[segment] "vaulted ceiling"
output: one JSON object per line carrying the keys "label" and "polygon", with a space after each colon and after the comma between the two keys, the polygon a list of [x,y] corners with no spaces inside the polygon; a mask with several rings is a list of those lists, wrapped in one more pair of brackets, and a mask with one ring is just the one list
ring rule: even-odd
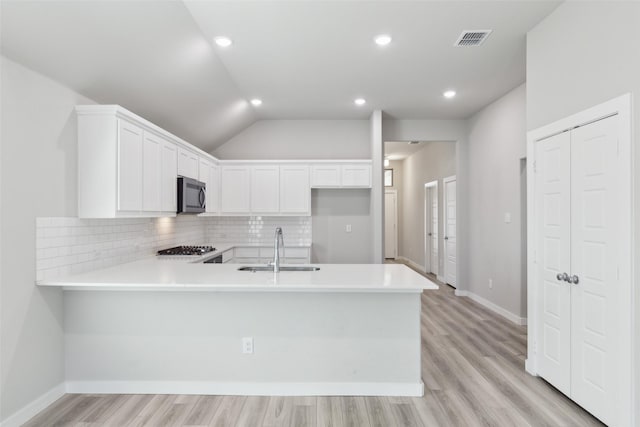
{"label": "vaulted ceiling", "polygon": [[[51,1],[2,1],[1,48],[4,55],[62,83],[100,103],[118,103],[206,150],[211,150],[258,119],[366,119],[373,109],[382,109],[388,116],[407,119],[465,118],[525,81],[525,34],[558,5],[557,1],[278,1]],[[492,28],[491,36],[480,47],[460,48],[453,45],[461,31]],[[391,34],[393,42],[381,48],[372,41],[377,34]],[[215,36],[228,36],[234,43],[225,49],[212,42]],[[455,89],[458,95],[451,100],[441,97],[445,89]],[[256,97],[264,101],[260,107],[251,106],[247,100]],[[352,101],[358,97],[366,98],[366,105],[356,106]]]}

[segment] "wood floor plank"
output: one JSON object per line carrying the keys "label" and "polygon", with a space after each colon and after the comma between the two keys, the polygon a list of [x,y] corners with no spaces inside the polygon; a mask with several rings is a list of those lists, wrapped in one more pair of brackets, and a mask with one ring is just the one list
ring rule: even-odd
{"label": "wood floor plank", "polygon": [[344,425],[343,416],[342,399],[339,397],[327,396],[317,397],[317,427],[340,427]]}
{"label": "wood floor plank", "polygon": [[229,427],[234,425],[238,419],[243,406],[247,397],[245,396],[224,396],[213,417],[209,422],[209,426],[220,427]]}
{"label": "wood floor plank", "polygon": [[235,425],[238,427],[252,427],[261,425],[265,416],[269,401],[269,397],[261,396],[248,396],[246,399],[239,416],[238,420]]}
{"label": "wood floor plank", "polygon": [[264,417],[262,427],[278,427],[289,426],[293,410],[293,399],[291,398],[280,396],[274,396],[270,397],[266,412]]}
{"label": "wood floor plank", "polygon": [[223,398],[222,396],[199,396],[197,401],[196,401],[184,422],[184,426],[193,427],[201,427],[209,425]]}

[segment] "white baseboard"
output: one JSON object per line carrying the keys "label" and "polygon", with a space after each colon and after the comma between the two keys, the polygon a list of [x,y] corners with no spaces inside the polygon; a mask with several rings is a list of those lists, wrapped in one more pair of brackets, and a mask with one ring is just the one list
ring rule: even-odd
{"label": "white baseboard", "polygon": [[10,416],[1,422],[0,423],[0,427],[17,427],[22,425],[64,395],[66,390],[64,382],[45,393]]}
{"label": "white baseboard", "polygon": [[422,272],[426,272],[426,267],[417,263],[410,259],[405,257],[399,256],[396,258],[401,261],[405,262],[414,268]]}
{"label": "white baseboard", "polygon": [[527,325],[527,318],[520,317],[513,313],[478,295],[466,290],[461,290],[455,289],[455,295],[458,296],[467,297],[500,315],[512,322],[519,325]]}
{"label": "white baseboard", "polygon": [[418,383],[381,383],[373,382],[351,383],[271,383],[229,382],[133,381],[72,381],[67,383],[67,393],[96,394],[168,394],[213,395],[245,395],[268,396],[399,396],[420,397],[424,395],[424,385],[422,381]]}
{"label": "white baseboard", "polygon": [[538,376],[536,371],[534,368],[534,364],[528,357],[525,361],[525,371],[531,375],[534,376]]}

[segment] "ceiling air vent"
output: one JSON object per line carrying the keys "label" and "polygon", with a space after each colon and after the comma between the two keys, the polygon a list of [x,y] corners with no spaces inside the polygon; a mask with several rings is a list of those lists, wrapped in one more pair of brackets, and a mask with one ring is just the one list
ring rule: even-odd
{"label": "ceiling air vent", "polygon": [[478,46],[482,44],[490,34],[493,30],[466,30],[465,32],[464,30],[455,43],[454,46],[461,47],[465,47]]}

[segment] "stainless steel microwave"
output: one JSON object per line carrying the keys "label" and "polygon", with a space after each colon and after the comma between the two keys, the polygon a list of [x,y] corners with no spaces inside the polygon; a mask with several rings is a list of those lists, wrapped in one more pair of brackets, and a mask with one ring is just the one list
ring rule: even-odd
{"label": "stainless steel microwave", "polygon": [[191,213],[195,214],[205,212],[206,206],[206,184],[194,179],[186,177],[177,177],[177,214]]}

